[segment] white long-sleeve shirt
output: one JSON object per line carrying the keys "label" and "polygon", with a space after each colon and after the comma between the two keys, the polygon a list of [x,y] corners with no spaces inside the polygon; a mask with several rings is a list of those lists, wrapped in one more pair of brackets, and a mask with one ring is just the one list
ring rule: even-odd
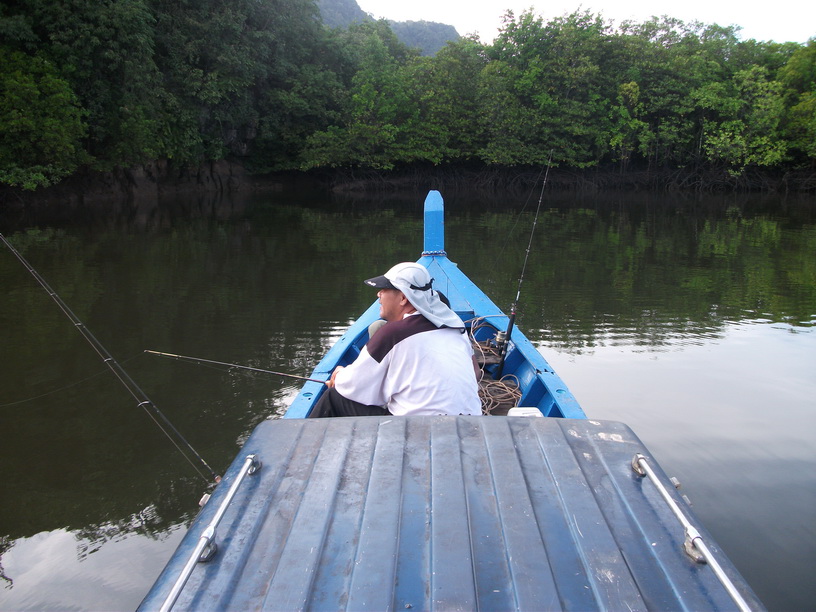
{"label": "white long-sleeve shirt", "polygon": [[478,387],[472,363],[472,348],[467,334],[460,329],[438,328],[420,314],[412,314],[399,321],[389,322],[377,331],[354,362],[339,372],[335,380],[337,391],[346,398],[363,404],[385,406],[393,415],[430,415],[450,414],[481,415],[481,404],[478,394]]}

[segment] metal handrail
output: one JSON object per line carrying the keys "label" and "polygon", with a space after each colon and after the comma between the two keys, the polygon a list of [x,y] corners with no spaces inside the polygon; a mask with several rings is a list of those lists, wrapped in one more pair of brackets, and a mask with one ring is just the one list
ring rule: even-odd
{"label": "metal handrail", "polygon": [[253,474],[259,470],[262,463],[256,459],[256,455],[250,454],[246,458],[242,467],[210,523],[202,533],[194,550],[160,609],[163,612],[169,612],[176,602],[181,592],[192,573],[197,563],[207,561],[215,554],[217,547],[215,541],[216,529],[237,492],[238,488],[246,476]]}
{"label": "metal handrail", "polygon": [[750,612],[751,608],[742,596],[706,544],[698,531],[691,523],[652,469],[644,455],[636,453],[632,461],[632,468],[637,474],[649,477],[666,503],[684,527],[686,539],[685,544],[685,550],[694,560],[701,563],[705,562],[709,564],[720,582],[740,609],[744,612]]}

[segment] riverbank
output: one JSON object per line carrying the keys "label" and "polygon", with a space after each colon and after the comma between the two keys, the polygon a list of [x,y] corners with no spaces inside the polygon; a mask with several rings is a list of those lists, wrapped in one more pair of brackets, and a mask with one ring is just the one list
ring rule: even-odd
{"label": "riverbank", "polygon": [[[138,206],[138,201],[176,194],[229,194],[237,192],[269,192],[300,185],[337,193],[373,193],[432,187],[448,191],[460,189],[512,195],[526,194],[543,180],[545,168],[513,167],[489,167],[478,164],[465,164],[440,167],[436,166],[412,165],[388,171],[349,169],[334,169],[330,171],[292,172],[259,175],[250,173],[241,163],[224,160],[206,163],[196,167],[178,166],[165,160],[129,168],[119,168],[109,172],[83,171],[52,187],[29,191],[13,188],[0,188],[0,206],[8,211],[34,208],[42,210],[55,206],[69,209],[97,204],[109,207],[114,200],[125,206]],[[675,170],[621,169],[599,167],[587,169],[552,168],[546,173],[549,188],[588,194],[612,191],[668,193],[758,193],[789,194],[816,193],[816,169],[772,173],[749,170],[737,178],[724,171],[679,169]]]}

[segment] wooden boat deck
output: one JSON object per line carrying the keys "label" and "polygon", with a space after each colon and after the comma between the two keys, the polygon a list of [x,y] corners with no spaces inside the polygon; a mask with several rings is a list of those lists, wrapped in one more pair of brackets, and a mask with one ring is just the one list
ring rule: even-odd
{"label": "wooden boat deck", "polygon": [[[242,482],[217,531],[218,553],[213,561],[197,564],[174,609],[227,610],[556,610],[734,609],[735,605],[708,565],[695,562],[683,551],[684,531],[652,483],[632,470],[633,455],[651,456],[625,424],[583,419],[444,417],[370,417],[335,419],[283,419],[264,422],[256,429],[140,609],[158,610],[247,455],[254,453],[264,466]],[[751,605],[762,606],[724,556],[722,564]],[[661,470],[655,467],[679,505],[686,506]],[[708,539],[706,531],[692,516],[693,525]]]}

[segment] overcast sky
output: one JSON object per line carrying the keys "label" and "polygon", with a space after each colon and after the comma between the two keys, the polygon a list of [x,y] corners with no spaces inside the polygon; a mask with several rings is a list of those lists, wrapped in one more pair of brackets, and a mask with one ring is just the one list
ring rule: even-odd
{"label": "overcast sky", "polygon": [[801,0],[795,3],[785,0],[780,4],[755,1],[739,2],[732,0],[685,0],[680,2],[633,0],[592,0],[582,4],[570,3],[566,0],[530,0],[518,2],[514,0],[357,0],[361,8],[375,17],[401,21],[433,21],[453,25],[461,36],[477,32],[483,42],[491,42],[501,24],[501,18],[507,9],[512,9],[517,16],[530,7],[546,21],[580,9],[602,14],[604,18],[617,24],[626,19],[643,21],[654,15],[667,15],[688,22],[696,20],[709,24],[716,23],[723,26],[736,25],[743,27],[740,35],[743,40],[752,38],[763,41],[792,42],[805,43],[807,39],[816,35],[816,0]]}

